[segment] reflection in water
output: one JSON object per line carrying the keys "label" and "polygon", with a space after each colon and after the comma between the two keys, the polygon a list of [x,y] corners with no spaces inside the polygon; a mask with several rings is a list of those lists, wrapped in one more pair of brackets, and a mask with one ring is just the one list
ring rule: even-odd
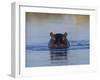
{"label": "reflection in water", "polygon": [[78,65],[85,64],[89,64],[90,60],[90,56],[89,51],[90,53],[89,46],[89,41],[85,41],[84,40],[80,41],[70,41],[70,47],[66,49],[57,49],[59,48],[54,49],[48,48],[47,43],[35,44],[37,45],[33,44],[35,45],[27,45],[26,48],[25,61],[26,59],[26,67],[32,67],[47,66],[56,66],[71,65]]}
{"label": "reflection in water", "polygon": [[54,64],[62,64],[66,62],[67,62],[67,49],[66,48],[64,49],[50,49],[50,55],[51,63]]}

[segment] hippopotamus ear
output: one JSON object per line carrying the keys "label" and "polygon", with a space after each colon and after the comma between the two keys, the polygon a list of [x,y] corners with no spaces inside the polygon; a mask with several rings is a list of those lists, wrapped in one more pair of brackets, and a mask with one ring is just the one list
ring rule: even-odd
{"label": "hippopotamus ear", "polygon": [[66,31],[63,35],[62,39],[65,40],[68,34],[67,33]]}
{"label": "hippopotamus ear", "polygon": [[53,36],[53,32],[50,32],[50,36],[52,37]]}
{"label": "hippopotamus ear", "polygon": [[65,32],[64,34],[65,38],[68,34],[69,33]]}
{"label": "hippopotamus ear", "polygon": [[52,32],[50,32],[51,39],[55,40],[55,36],[53,35],[56,35]]}

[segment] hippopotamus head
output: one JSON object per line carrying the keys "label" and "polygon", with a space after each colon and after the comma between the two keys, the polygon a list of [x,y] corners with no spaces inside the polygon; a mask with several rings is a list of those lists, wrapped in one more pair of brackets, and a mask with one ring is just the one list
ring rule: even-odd
{"label": "hippopotamus head", "polygon": [[67,35],[68,35],[66,31],[64,34],[60,33],[53,34],[55,33],[51,32],[50,34],[51,38],[49,44],[49,48],[67,48],[68,47],[67,42],[68,44]]}

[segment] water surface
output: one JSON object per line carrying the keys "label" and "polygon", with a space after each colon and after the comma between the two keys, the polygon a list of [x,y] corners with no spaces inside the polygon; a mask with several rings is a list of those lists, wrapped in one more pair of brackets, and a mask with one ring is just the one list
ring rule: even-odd
{"label": "water surface", "polygon": [[78,65],[85,64],[89,64],[89,41],[82,40],[80,41],[70,41],[70,48],[66,49],[50,49],[48,48],[48,44],[46,43],[42,43],[30,45],[26,45],[26,67],[33,67],[48,66],[55,66],[70,65]]}

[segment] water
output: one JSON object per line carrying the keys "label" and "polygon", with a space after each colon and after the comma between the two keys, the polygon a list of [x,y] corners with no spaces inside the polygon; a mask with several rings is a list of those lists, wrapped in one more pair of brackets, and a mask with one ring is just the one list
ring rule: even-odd
{"label": "water", "polygon": [[82,40],[80,41],[70,41],[70,48],[66,49],[49,49],[48,47],[48,43],[42,43],[31,45],[27,45],[26,48],[26,67],[33,67],[48,66],[54,66],[69,65],[78,65],[85,64],[89,64],[89,41]]}

